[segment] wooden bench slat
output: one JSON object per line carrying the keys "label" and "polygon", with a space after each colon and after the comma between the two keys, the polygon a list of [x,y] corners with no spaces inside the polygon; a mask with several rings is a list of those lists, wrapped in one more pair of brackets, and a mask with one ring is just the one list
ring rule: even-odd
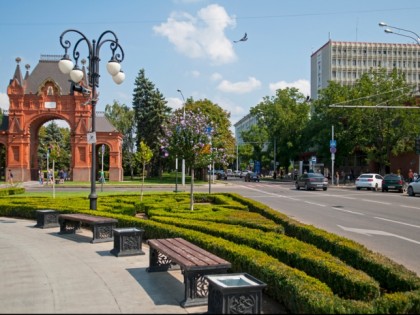
{"label": "wooden bench slat", "polygon": [[64,219],[75,220],[79,220],[80,222],[89,223],[107,223],[111,222],[113,223],[117,223],[118,221],[117,219],[105,217],[97,216],[82,214],[61,214],[60,213],[59,218]]}
{"label": "wooden bench slat", "polygon": [[192,269],[197,268],[202,269],[203,267],[210,268],[217,266],[219,267],[224,265],[228,268],[232,265],[225,260],[187,241],[180,238],[176,238],[172,239],[157,239],[149,240],[149,245],[156,249],[163,254],[171,257],[173,261],[187,269]]}

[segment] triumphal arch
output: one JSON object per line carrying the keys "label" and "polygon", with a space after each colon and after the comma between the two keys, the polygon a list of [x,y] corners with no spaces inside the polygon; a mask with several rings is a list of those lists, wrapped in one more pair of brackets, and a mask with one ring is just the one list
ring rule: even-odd
{"label": "triumphal arch", "polygon": [[[88,140],[88,135],[92,136],[91,127],[92,108],[89,102],[91,95],[77,92],[69,79],[68,75],[62,74],[58,67],[58,63],[62,56],[48,55],[42,55],[37,65],[30,74],[30,65],[25,65],[26,73],[23,77],[20,66],[20,58],[16,58],[17,66],[14,74],[7,88],[7,92],[9,99],[9,110],[5,112],[0,128],[0,145],[6,146],[5,167],[13,172],[15,181],[24,181],[37,180],[39,165],[37,154],[39,144],[38,135],[40,127],[45,123],[51,120],[63,120],[67,122],[70,128],[71,158],[70,172],[72,181],[90,181],[92,161],[92,146]],[[122,157],[122,134],[115,129],[105,116],[98,113],[95,117],[96,141],[96,151],[99,155],[103,144],[109,153],[109,169],[105,170],[109,172],[109,181],[119,181],[123,180]],[[97,162],[95,175],[100,169]],[[80,83],[88,87],[87,81]],[[82,69],[85,73],[87,69]],[[96,161],[101,160],[96,157]]]}

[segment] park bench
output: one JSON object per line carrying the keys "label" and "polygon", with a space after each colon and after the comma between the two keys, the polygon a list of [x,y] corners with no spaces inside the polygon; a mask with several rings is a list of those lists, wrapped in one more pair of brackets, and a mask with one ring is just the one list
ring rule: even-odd
{"label": "park bench", "polygon": [[93,233],[93,238],[91,243],[95,243],[113,241],[113,230],[118,222],[118,219],[82,214],[60,214],[58,218],[60,227],[60,234],[73,234],[84,225],[90,227]]}
{"label": "park bench", "polygon": [[181,238],[169,238],[165,239],[151,239],[147,241],[150,250],[148,272],[166,271],[169,269],[179,267],[183,273],[185,290],[184,299],[181,303],[182,307],[202,305],[206,305],[208,301],[208,287],[209,283],[205,277],[205,275],[226,273],[231,266],[231,263]]}

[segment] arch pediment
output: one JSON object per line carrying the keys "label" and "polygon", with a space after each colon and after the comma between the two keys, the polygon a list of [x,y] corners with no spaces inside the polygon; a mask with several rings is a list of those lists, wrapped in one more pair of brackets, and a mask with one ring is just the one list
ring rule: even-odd
{"label": "arch pediment", "polygon": [[60,87],[51,77],[47,78],[39,85],[37,93],[40,97],[41,95],[45,96],[49,96],[51,97],[55,96],[59,96],[61,95],[61,91]]}

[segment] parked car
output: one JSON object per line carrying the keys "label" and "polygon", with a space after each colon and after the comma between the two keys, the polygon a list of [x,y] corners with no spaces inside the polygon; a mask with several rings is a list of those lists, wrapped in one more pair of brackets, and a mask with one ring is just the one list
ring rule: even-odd
{"label": "parked car", "polygon": [[401,193],[405,192],[407,188],[408,184],[404,180],[403,176],[396,174],[386,174],[383,179],[382,184],[382,192],[388,191],[391,190],[396,190]]}
{"label": "parked car", "polygon": [[245,176],[245,182],[259,182],[260,180],[260,178],[258,174],[254,172],[248,172]]}
{"label": "parked car", "polygon": [[328,180],[323,174],[319,173],[307,173],[299,176],[298,177],[295,183],[295,186],[298,191],[302,186],[305,190],[311,190],[322,189],[326,191],[328,187]]}
{"label": "parked car", "polygon": [[416,194],[420,194],[420,177],[416,178],[418,179],[413,180],[415,181],[409,183],[407,189],[407,194],[410,196],[415,196]]}
{"label": "parked car", "polygon": [[246,170],[243,171],[242,170],[239,177],[242,178],[246,176],[249,172],[253,172],[252,171]]}
{"label": "parked car", "polygon": [[235,170],[234,173],[234,177],[240,177],[242,172],[239,170]]}
{"label": "parked car", "polygon": [[359,176],[355,181],[356,189],[359,190],[362,188],[365,188],[369,190],[376,191],[377,191],[382,188],[383,177],[379,174],[373,173],[364,173]]}
{"label": "parked car", "polygon": [[215,171],[216,177],[219,181],[220,179],[227,180],[227,173],[224,172],[224,170],[217,170]]}

